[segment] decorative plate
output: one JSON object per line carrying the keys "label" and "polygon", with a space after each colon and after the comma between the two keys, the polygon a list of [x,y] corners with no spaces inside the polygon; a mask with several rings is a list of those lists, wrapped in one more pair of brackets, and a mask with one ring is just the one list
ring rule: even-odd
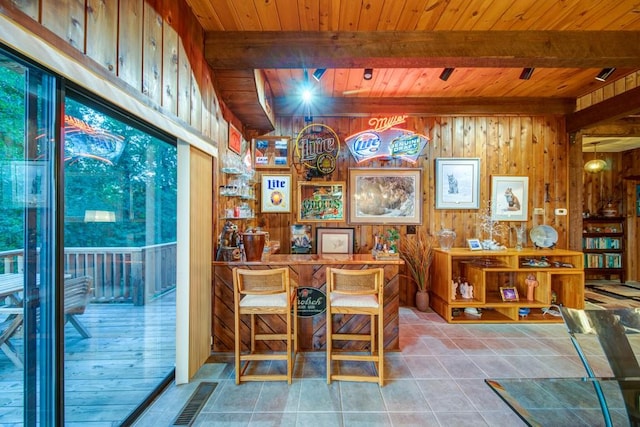
{"label": "decorative plate", "polygon": [[552,227],[547,225],[541,225],[533,228],[530,232],[530,237],[533,242],[537,247],[546,248],[553,247],[557,242],[558,238],[558,234],[556,230]]}

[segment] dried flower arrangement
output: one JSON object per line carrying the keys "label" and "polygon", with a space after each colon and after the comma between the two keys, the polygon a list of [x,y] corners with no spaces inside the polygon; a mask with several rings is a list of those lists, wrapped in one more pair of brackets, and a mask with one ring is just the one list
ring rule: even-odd
{"label": "dried flower arrangement", "polygon": [[433,257],[433,253],[432,249],[433,243],[433,237],[423,233],[417,233],[415,237],[407,236],[400,240],[400,254],[406,265],[410,274],[410,278],[416,283],[418,290],[423,292],[429,290],[429,270]]}

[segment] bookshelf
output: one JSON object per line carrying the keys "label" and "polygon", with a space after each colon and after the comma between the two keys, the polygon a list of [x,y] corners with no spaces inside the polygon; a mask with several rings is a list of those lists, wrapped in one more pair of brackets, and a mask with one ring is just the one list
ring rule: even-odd
{"label": "bookshelf", "polygon": [[621,283],[625,283],[625,269],[624,256],[625,252],[624,217],[592,217],[583,219],[583,240],[584,266],[585,278],[592,279],[602,278],[610,280],[613,277],[617,277]]}

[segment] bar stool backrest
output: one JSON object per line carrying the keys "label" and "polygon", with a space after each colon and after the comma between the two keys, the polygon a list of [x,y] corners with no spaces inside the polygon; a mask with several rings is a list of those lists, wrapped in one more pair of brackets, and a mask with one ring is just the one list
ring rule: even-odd
{"label": "bar stool backrest", "polygon": [[382,285],[383,278],[378,269],[374,270],[356,270],[334,269],[327,269],[328,276],[327,281],[329,288],[329,292],[357,295],[377,294]]}
{"label": "bar stool backrest", "polygon": [[289,268],[279,268],[268,270],[256,270],[240,269],[236,270],[238,287],[238,291],[242,294],[265,295],[281,293],[286,292],[289,284]]}

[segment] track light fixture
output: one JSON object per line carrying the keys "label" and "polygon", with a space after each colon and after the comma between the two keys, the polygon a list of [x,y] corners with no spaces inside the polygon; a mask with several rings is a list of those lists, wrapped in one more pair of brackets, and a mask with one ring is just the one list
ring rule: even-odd
{"label": "track light fixture", "polygon": [[529,80],[531,77],[535,69],[536,68],[524,68],[519,77],[522,80]]}
{"label": "track light fixture", "polygon": [[326,69],[322,68],[319,68],[315,70],[313,74],[313,78],[317,81],[321,81],[320,80],[325,72],[326,72]]}
{"label": "track light fixture", "polygon": [[366,68],[365,70],[364,68],[364,72],[363,76],[364,80],[371,80],[373,75],[373,69],[371,68]]}
{"label": "track light fixture", "polygon": [[447,81],[449,77],[450,77],[454,70],[454,68],[444,68],[439,77],[441,80],[446,81]]}
{"label": "track light fixture", "polygon": [[597,80],[603,82],[607,80],[607,78],[611,76],[616,69],[617,68],[605,68],[594,78]]}

